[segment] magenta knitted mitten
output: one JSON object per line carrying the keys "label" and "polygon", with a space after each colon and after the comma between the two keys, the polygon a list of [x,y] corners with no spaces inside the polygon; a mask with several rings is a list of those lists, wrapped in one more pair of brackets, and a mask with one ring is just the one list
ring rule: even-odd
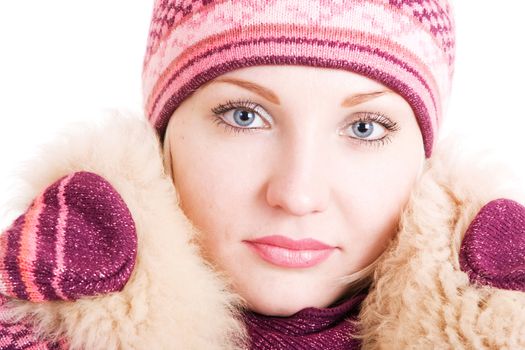
{"label": "magenta knitted mitten", "polygon": [[0,293],[10,297],[37,302],[51,300],[70,300],[122,290],[130,276],[135,264],[137,245],[135,225],[130,212],[120,195],[107,181],[98,175],[88,172],[76,172],[60,179],[43,191],[32,203],[26,213],[20,216],[0,237]]}
{"label": "magenta knitted mitten", "polygon": [[3,305],[8,299],[0,294],[0,350],[65,350],[69,349],[69,345],[67,339],[63,338],[56,341],[41,339],[37,336],[30,324],[23,322],[12,323],[3,321],[2,312]]}
{"label": "magenta knitted mitten", "polygon": [[466,232],[461,246],[459,258],[461,269],[468,274],[469,278],[472,283],[491,286],[497,288],[521,291],[525,291],[525,206],[509,199],[498,199],[490,202],[481,209],[469,226]]}

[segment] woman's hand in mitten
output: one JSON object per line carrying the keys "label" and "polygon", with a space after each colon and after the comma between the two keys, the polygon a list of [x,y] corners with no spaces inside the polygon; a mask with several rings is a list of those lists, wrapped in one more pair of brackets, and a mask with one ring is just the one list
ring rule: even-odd
{"label": "woman's hand in mitten", "polygon": [[105,179],[96,174],[88,172],[76,172],[60,179],[46,189],[33,201],[28,210],[15,221],[0,237],[0,293],[10,297],[36,302],[52,300],[75,300],[82,297],[98,295],[122,290],[129,278],[135,263],[137,244],[135,225],[130,212],[120,195]]}
{"label": "woman's hand in mitten", "polygon": [[459,258],[461,269],[468,274],[471,283],[491,286],[503,289],[525,291],[525,206],[509,199],[496,199],[483,206],[466,231],[461,247]]}

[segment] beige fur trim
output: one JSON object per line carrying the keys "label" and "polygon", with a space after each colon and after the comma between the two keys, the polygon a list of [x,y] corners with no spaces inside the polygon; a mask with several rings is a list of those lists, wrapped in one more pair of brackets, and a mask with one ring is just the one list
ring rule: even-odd
{"label": "beige fur trim", "polygon": [[426,165],[424,173],[413,193],[408,205],[401,218],[399,235],[382,258],[375,272],[374,285],[363,305],[361,313],[364,349],[525,349],[525,293],[471,285],[466,274],[460,270],[458,257],[461,241],[468,226],[482,206],[494,199],[504,197],[525,203],[523,194],[511,190],[518,182],[504,166],[487,160],[491,159],[484,151],[470,154],[460,152],[461,145],[449,138],[441,144]]}
{"label": "beige fur trim", "polygon": [[[149,124],[135,117],[113,116],[99,126],[83,123],[75,124],[53,143],[42,148],[39,156],[32,160],[25,173],[28,188],[23,201],[27,204],[46,187],[64,175],[81,170],[97,173],[109,181],[121,195],[132,213],[138,231],[138,257],[135,269],[123,292],[71,302],[50,302],[39,304],[24,302],[12,302],[12,315],[15,319],[31,315],[39,332],[48,337],[66,336],[70,341],[72,349],[234,349],[241,348],[245,333],[244,327],[237,317],[240,301],[239,297],[229,292],[219,276],[203,263],[195,247],[189,242],[194,230],[178,207],[175,190],[168,176],[164,173],[159,140]],[[18,211],[26,211],[23,205]]]}

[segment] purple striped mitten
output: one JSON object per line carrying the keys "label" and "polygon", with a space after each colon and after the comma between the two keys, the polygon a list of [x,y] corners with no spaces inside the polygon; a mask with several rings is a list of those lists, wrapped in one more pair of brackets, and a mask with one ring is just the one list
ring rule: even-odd
{"label": "purple striped mitten", "polygon": [[69,349],[69,345],[67,339],[63,338],[57,341],[52,341],[44,339],[40,339],[33,330],[32,326],[22,321],[15,323],[6,322],[2,316],[3,308],[3,304],[8,300],[4,296],[0,295],[0,350],[65,350]]}
{"label": "purple striped mitten", "polygon": [[130,276],[135,264],[137,240],[134,222],[129,210],[121,197],[107,181],[98,175],[88,172],[76,172],[60,179],[50,186],[34,200],[28,210],[15,221],[0,237],[0,293],[10,297],[37,302],[51,300],[70,300],[122,290]]}
{"label": "purple striped mitten", "polygon": [[491,286],[498,288],[521,291],[525,291],[525,206],[509,199],[498,199],[490,202],[482,208],[471,223],[466,232],[461,246],[459,258],[461,269],[468,274],[469,278],[472,283]]}

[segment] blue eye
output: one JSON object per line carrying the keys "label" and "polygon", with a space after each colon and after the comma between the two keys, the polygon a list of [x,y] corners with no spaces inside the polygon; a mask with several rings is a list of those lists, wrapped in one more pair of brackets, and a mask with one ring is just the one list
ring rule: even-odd
{"label": "blue eye", "polygon": [[255,113],[250,111],[242,110],[238,109],[234,111],[233,115],[233,119],[238,125],[243,126],[248,126],[253,123],[256,117]]}
{"label": "blue eye", "polygon": [[233,109],[224,113],[222,117],[224,121],[235,127],[252,128],[263,128],[266,124],[262,119],[256,112],[249,110],[241,108],[236,108],[238,109]]}
{"label": "blue eye", "polygon": [[364,112],[366,113],[361,113],[359,118],[346,126],[340,133],[341,135],[350,137],[350,138],[367,145],[383,144],[388,141],[390,141],[390,135],[399,130],[399,125],[388,118],[378,113],[372,113]]}
{"label": "blue eye", "polygon": [[221,104],[212,109],[218,123],[222,123],[238,131],[248,131],[251,129],[262,129],[269,128],[269,122],[264,118],[260,114],[256,109],[260,108],[260,106],[248,100],[241,100],[239,101],[229,101],[225,104]]}
{"label": "blue eye", "polygon": [[[374,122],[366,121],[359,121],[352,124],[351,129],[354,135],[359,138],[366,139],[375,134],[375,138],[374,136],[373,139],[381,138],[381,137],[384,132],[384,128],[378,124]],[[380,130],[383,129],[383,132]]]}

